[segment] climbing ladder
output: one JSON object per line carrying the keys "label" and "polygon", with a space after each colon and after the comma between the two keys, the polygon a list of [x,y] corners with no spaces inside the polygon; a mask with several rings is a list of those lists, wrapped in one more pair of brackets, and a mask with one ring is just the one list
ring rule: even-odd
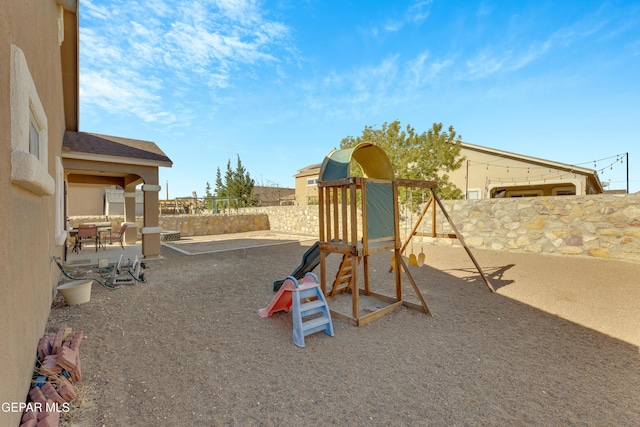
{"label": "climbing ladder", "polygon": [[324,295],[320,288],[318,279],[316,275],[309,272],[305,276],[300,282],[295,281],[295,288],[291,290],[292,302],[293,342],[299,347],[305,347],[304,337],[317,332],[323,331],[330,336],[334,336],[331,318],[328,306]]}
{"label": "climbing ladder", "polygon": [[[343,292],[347,292],[351,290],[353,274],[352,256],[348,255],[343,255],[343,258],[339,267],[330,295],[332,297],[338,294]],[[361,257],[358,257],[358,264],[359,264]]]}

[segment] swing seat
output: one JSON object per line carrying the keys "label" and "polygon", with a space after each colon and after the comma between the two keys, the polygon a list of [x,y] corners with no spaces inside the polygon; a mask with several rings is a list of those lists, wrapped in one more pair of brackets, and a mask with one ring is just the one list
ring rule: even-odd
{"label": "swing seat", "polygon": [[413,253],[409,255],[409,264],[412,266],[418,266],[417,256]]}
{"label": "swing seat", "polygon": [[423,251],[418,255],[417,260],[417,266],[421,267],[423,266],[425,262],[426,256]]}

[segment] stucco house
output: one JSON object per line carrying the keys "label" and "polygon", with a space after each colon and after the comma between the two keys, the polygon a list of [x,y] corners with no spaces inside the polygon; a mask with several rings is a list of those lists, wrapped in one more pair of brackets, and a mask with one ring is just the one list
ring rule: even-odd
{"label": "stucco house", "polygon": [[[142,227],[144,257],[152,257],[159,254],[161,231],[158,226],[158,166],[171,166],[171,160],[152,143],[113,137],[96,136],[79,132],[78,0],[0,0],[0,148],[3,153],[0,157],[0,220],[3,237],[0,247],[0,331],[4,348],[0,355],[3,374],[0,383],[0,402],[25,402],[34,367],[37,343],[44,331],[60,273],[53,259],[64,257],[67,236],[65,191],[69,182],[115,182],[134,195],[135,185],[141,185],[144,194],[145,215]],[[18,425],[21,414],[9,411],[0,411],[0,425]],[[131,213],[127,212],[127,219],[136,212],[132,205]]]}
{"label": "stucco house", "polygon": [[318,189],[317,185],[321,166],[318,162],[317,164],[313,164],[300,169],[296,175],[294,175],[295,181],[295,204],[301,206],[313,204],[317,204],[318,200]]}
{"label": "stucco house", "polygon": [[[577,195],[598,194],[603,192],[603,187],[595,170],[490,148],[462,142],[461,155],[465,160],[461,168],[449,174],[451,182],[461,189],[468,199],[483,199],[501,197],[528,197],[558,195]],[[321,164],[313,164],[303,168],[294,176],[296,181],[296,205],[307,205],[317,202],[317,182]]]}
{"label": "stucco house", "polygon": [[561,195],[578,195],[599,194],[603,192],[603,187],[595,170],[562,163],[466,143],[462,143],[461,155],[465,158],[462,168],[450,173],[450,180],[466,194],[466,199],[484,199],[500,197],[527,197]]}

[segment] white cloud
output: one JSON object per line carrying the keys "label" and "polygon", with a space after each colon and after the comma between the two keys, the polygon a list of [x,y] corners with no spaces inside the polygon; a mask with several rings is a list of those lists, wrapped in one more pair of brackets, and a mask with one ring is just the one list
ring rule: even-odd
{"label": "white cloud", "polygon": [[407,13],[407,16],[410,21],[415,23],[419,23],[425,20],[429,17],[430,13],[428,7],[432,2],[432,0],[421,0],[413,4],[409,9]]}
{"label": "white cloud", "polygon": [[104,19],[108,19],[110,15],[110,12],[108,8],[103,6],[96,6],[92,0],[83,0],[82,2],[83,12],[88,15],[95,18]]}
{"label": "white cloud", "polygon": [[472,80],[484,78],[500,72],[514,72],[522,69],[529,65],[534,63],[549,54],[555,53],[579,43],[583,43],[606,28],[608,23],[605,19],[600,19],[598,12],[586,16],[569,25],[558,28],[541,41],[537,40],[524,42],[519,40],[528,40],[528,29],[518,29],[519,33],[505,34],[503,42],[491,44],[482,49],[478,54],[465,61],[466,69],[458,74],[458,78]]}
{"label": "white cloud", "polygon": [[[267,19],[256,0],[214,0],[176,1],[169,6],[164,0],[109,0],[98,6],[91,0],[82,0],[81,5],[81,78],[82,102],[111,111],[132,111],[145,121],[172,120],[171,115],[158,113],[172,105],[161,106],[160,92],[167,92],[187,94],[190,90],[201,92],[202,85],[211,89],[211,97],[216,97],[215,91],[230,87],[237,76],[256,76],[251,67],[273,66],[282,60],[281,55],[291,55],[288,44],[289,28],[280,22]],[[135,102],[135,98],[150,103],[149,108]]]}
{"label": "white cloud", "polygon": [[[383,25],[384,31],[391,32],[399,32],[406,24],[420,24],[427,19],[430,15],[429,5],[431,4],[433,0],[419,0],[410,5],[406,11],[399,17],[389,18]],[[377,29],[373,34],[377,33]]]}
{"label": "white cloud", "polygon": [[168,124],[176,120],[172,114],[164,112],[159,104],[159,96],[153,92],[157,87],[157,82],[150,81],[145,88],[139,85],[142,80],[140,76],[127,76],[125,71],[122,75],[115,75],[108,73],[87,72],[80,75],[80,95],[84,105],[91,109],[97,107],[115,115],[135,114],[147,121],[156,121],[161,120]]}

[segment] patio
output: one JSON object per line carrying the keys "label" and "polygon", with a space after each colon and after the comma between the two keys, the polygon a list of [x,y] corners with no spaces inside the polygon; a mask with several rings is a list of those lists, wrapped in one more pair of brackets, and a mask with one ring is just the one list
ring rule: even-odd
{"label": "patio", "polygon": [[69,266],[73,266],[98,265],[101,259],[107,259],[109,264],[116,263],[122,254],[125,260],[129,259],[133,260],[136,256],[140,259],[143,259],[141,241],[134,244],[124,245],[124,249],[118,244],[107,244],[96,251],[93,245],[86,245],[76,253],[69,248],[67,252],[67,259],[65,264]]}

